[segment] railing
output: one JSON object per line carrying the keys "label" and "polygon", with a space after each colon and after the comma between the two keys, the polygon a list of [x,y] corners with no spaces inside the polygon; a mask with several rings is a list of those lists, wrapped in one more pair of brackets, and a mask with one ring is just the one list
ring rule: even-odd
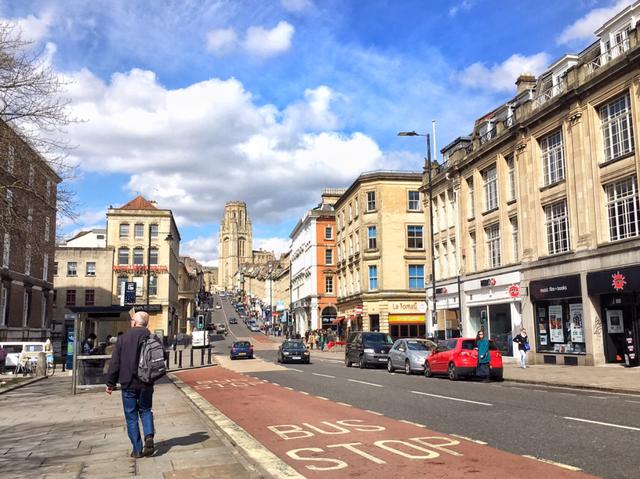
{"label": "railing", "polygon": [[487,143],[493,139],[497,136],[497,130],[495,126],[493,126],[493,127],[484,133],[479,137],[480,145],[483,145]]}
{"label": "railing", "polygon": [[564,93],[566,86],[565,81],[563,80],[558,84],[553,86],[540,93],[533,101],[533,108],[535,109],[540,107],[554,97]]}
{"label": "railing", "polygon": [[587,70],[588,74],[593,74],[594,72],[625,52],[630,49],[630,43],[628,38],[615,45],[608,50],[604,52],[587,64]]}

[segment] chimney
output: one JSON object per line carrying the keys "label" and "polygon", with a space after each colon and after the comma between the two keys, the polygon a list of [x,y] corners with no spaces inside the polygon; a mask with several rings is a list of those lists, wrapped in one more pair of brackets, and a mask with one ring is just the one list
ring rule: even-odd
{"label": "chimney", "polygon": [[517,86],[517,94],[519,95],[525,91],[529,90],[534,88],[536,84],[536,79],[534,75],[529,73],[522,73],[515,82]]}

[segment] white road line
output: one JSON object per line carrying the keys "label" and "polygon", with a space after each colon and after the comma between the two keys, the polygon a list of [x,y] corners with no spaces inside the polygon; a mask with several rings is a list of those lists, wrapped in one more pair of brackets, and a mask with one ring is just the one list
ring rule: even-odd
{"label": "white road line", "polygon": [[281,386],[277,383],[273,382],[272,384],[276,386]]}
{"label": "white road line", "polygon": [[450,434],[451,436],[466,440],[477,444],[484,445],[488,445],[488,443],[483,441],[473,439],[462,435],[454,434]]}
{"label": "white road line", "polygon": [[336,404],[337,404],[348,407],[352,407],[352,405],[342,402],[336,402]]}
{"label": "white road line", "polygon": [[640,431],[640,428],[636,427],[622,425],[602,422],[578,418],[570,417],[562,417],[565,419],[575,421],[588,423],[606,426],[636,431]]}
{"label": "white road line", "polygon": [[398,421],[405,423],[406,424],[407,424],[419,427],[426,428],[426,426],[418,423],[402,419]]}
{"label": "white road line", "polygon": [[293,391],[293,388],[289,387],[285,387],[285,389],[292,391]]}
{"label": "white road line", "polygon": [[315,396],[316,398],[327,401],[329,400],[328,398],[320,396]]}
{"label": "white road line", "polygon": [[365,411],[375,415],[382,416],[383,416],[383,414],[375,411],[369,410],[365,410]]}
{"label": "white road line", "polygon": [[523,456],[523,457],[541,462],[548,464],[549,464],[562,468],[573,471],[581,471],[582,469],[569,465],[549,460],[535,457],[536,456],[524,455]]}
{"label": "white road line", "polygon": [[292,371],[301,372],[301,373],[305,371],[302,370],[293,368],[287,368],[287,369]]}
{"label": "white road line", "polygon": [[588,396],[588,397],[596,399],[611,399],[610,397],[602,396]]}
{"label": "white road line", "polygon": [[482,402],[463,399],[445,396],[428,393],[426,393],[418,391],[410,391],[410,392],[415,394],[433,397],[437,398],[450,400],[462,402],[475,404],[487,406],[493,406],[493,404]]}
{"label": "white road line", "polygon": [[347,380],[351,382],[358,383],[372,386],[379,387],[383,387],[383,386],[379,384],[362,381],[353,379],[349,379]]}
{"label": "white road line", "polygon": [[336,377],[332,375],[317,373],[316,374],[315,372],[311,374],[317,376],[322,377],[335,379]]}
{"label": "white road line", "polygon": [[303,391],[299,391],[301,394],[309,396],[307,395],[310,395],[310,393]]}
{"label": "white road line", "polygon": [[640,404],[640,401],[626,400],[626,402],[638,404]]}

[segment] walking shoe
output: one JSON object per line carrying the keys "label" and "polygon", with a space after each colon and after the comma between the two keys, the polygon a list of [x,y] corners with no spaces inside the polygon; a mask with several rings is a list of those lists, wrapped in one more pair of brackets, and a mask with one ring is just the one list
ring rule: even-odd
{"label": "walking shoe", "polygon": [[144,457],[143,454],[144,453],[132,451],[130,455],[130,457],[135,458],[140,458]]}
{"label": "walking shoe", "polygon": [[148,457],[152,455],[154,451],[154,436],[152,435],[149,435],[145,436],[143,452],[142,453],[143,455]]}

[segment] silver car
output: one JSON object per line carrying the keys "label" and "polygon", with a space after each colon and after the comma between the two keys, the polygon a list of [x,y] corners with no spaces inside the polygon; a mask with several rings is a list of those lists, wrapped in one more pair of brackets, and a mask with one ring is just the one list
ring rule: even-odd
{"label": "silver car", "polygon": [[412,374],[414,371],[423,372],[426,358],[438,346],[430,340],[415,338],[397,339],[389,352],[389,358],[387,364],[387,370],[391,373],[398,369],[403,369],[406,375]]}

